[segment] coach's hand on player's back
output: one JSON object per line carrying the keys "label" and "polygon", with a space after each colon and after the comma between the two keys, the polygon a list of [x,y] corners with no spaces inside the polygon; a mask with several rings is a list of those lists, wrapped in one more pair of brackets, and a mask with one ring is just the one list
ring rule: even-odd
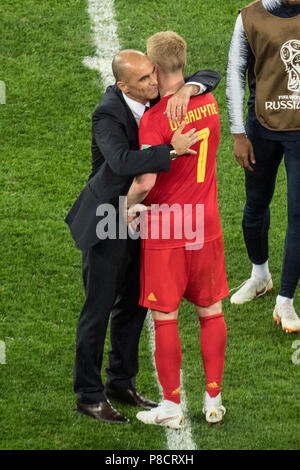
{"label": "coach's hand on player's back", "polygon": [[189,148],[194,145],[198,140],[198,133],[195,128],[191,129],[185,133],[182,133],[186,123],[183,120],[180,125],[176,131],[173,135],[171,142],[171,144],[174,148],[178,156],[188,154],[196,154],[197,152]]}
{"label": "coach's hand on player's back", "polygon": [[251,165],[256,163],[255,158],[253,147],[251,141],[247,138],[246,134],[234,134],[234,154],[237,161],[240,166],[250,171],[254,171]]}

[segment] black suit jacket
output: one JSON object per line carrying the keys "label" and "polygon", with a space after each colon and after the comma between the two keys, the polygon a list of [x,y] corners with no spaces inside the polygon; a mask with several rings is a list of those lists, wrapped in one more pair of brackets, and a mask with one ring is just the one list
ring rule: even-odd
{"label": "black suit jacket", "polygon": [[[96,215],[97,207],[101,204],[111,204],[118,210],[119,196],[126,196],[134,178],[138,174],[153,172],[167,172],[170,168],[170,158],[168,146],[164,144],[152,147],[145,150],[139,150],[138,129],[136,122],[118,87],[116,85],[108,87],[92,117],[92,170],[87,184],[73,205],[65,220],[69,227],[77,248],[84,251],[100,241],[96,233],[96,227],[101,217]],[[207,85],[207,92],[215,88],[220,80],[220,75],[214,71],[204,70],[186,78],[186,81],[193,81]]]}

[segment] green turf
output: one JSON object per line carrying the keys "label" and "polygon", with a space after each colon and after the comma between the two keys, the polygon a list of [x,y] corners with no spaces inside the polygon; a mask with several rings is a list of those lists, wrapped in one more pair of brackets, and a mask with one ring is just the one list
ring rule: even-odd
{"label": "green turf", "polygon": [[[7,0],[0,5],[0,79],[7,83],[6,105],[0,105],[1,206],[0,213],[0,340],[6,343],[6,364],[0,364],[0,449],[167,449],[165,431],[158,427],[148,428],[134,418],[136,410],[125,405],[118,408],[132,420],[128,426],[102,424],[74,413],[75,400],[72,384],[76,323],[84,299],[81,278],[81,258],[63,221],[68,210],[85,183],[91,167],[90,146],[91,115],[103,92],[99,75],[83,67],[82,58],[94,53],[85,0],[60,1],[56,0]],[[182,339],[184,380],[194,440],[198,449],[300,449],[299,365],[292,364],[292,343],[300,337],[287,335],[273,325],[271,313],[279,286],[286,218],[286,186],[284,167],[280,169],[272,209],[272,224],[270,234],[270,267],[273,275],[274,291],[266,297],[243,307],[231,306],[228,299],[223,302],[228,328],[228,342],[222,395],[227,413],[221,426],[209,429],[201,413],[204,379],[199,346],[199,326],[192,306],[183,301],[180,313],[180,334]],[[228,49],[237,9],[247,1],[213,2],[206,0],[151,1],[115,0],[120,46],[145,50],[145,38],[159,30],[174,29],[188,42],[188,73],[208,66],[219,71],[224,78],[215,94],[219,104],[222,126],[217,168],[220,212],[224,234],[229,287],[240,285],[251,269],[242,240],[241,221],[244,200],[243,175],[232,154],[232,139],[229,133],[225,100],[225,74]],[[153,398],[159,399],[158,387],[154,380],[146,328],[141,339],[138,389]],[[294,304],[300,309],[299,295],[297,291]]]}

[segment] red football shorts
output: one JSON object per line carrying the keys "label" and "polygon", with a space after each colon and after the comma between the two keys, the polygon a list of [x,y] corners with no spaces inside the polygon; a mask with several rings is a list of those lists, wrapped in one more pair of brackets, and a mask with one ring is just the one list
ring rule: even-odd
{"label": "red football shorts", "polygon": [[166,249],[141,249],[140,304],[145,307],[162,312],[169,312],[177,310],[183,297],[194,304],[200,306],[207,307],[228,296],[229,294],[225,266],[223,236],[212,241],[206,242],[201,250],[187,250],[183,247]]}

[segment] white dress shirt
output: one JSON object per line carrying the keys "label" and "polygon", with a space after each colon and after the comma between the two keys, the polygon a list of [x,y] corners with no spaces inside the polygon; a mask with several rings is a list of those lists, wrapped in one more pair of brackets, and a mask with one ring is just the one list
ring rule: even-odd
{"label": "white dress shirt", "polygon": [[146,104],[143,104],[134,100],[130,98],[123,92],[122,92],[124,100],[125,100],[131,111],[135,119],[138,126],[139,126],[140,120],[145,111],[146,105],[149,109],[150,108],[150,104],[149,100]]}

